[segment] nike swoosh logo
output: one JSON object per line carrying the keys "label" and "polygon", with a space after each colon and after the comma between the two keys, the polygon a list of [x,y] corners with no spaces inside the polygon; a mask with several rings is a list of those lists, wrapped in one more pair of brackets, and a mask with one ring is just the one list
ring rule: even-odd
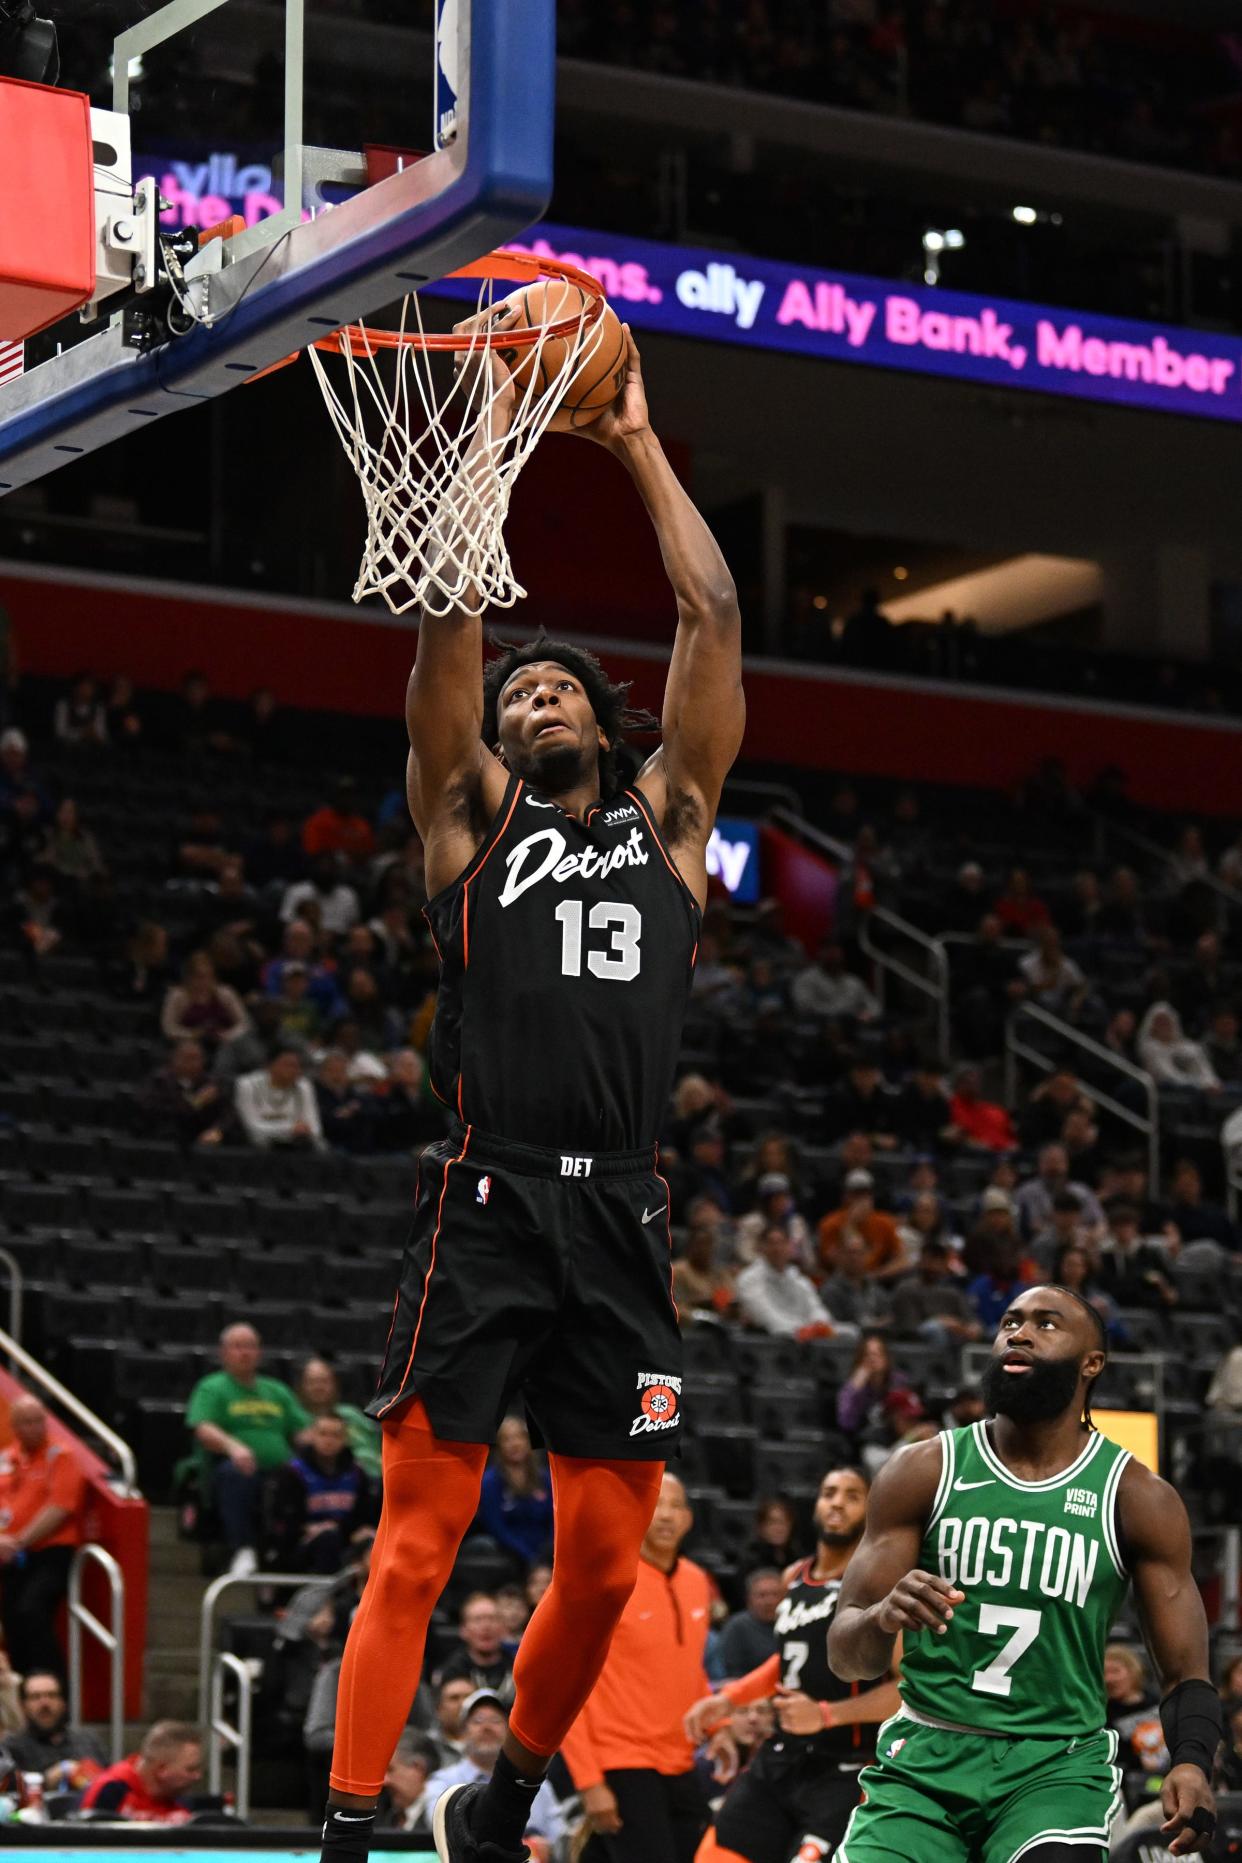
{"label": "nike swoosh logo", "polygon": [[359,1814],[353,1815],[340,1812],[333,1812],[334,1822],[370,1822],[375,1814]]}
{"label": "nike swoosh logo", "polygon": [[967,1482],[959,1478],[954,1484],[954,1491],[966,1491],[980,1488],[987,1485],[994,1485],[993,1479],[989,1478],[984,1480]]}
{"label": "nike swoosh logo", "polygon": [[537,800],[534,796],[527,795],[526,800],[528,806],[541,809],[552,809],[558,806],[554,802]]}
{"label": "nike swoosh logo", "polygon": [[644,1225],[647,1224],[668,1209],[668,1204],[656,1207],[657,1209],[649,1212],[645,1209],[641,1220]]}

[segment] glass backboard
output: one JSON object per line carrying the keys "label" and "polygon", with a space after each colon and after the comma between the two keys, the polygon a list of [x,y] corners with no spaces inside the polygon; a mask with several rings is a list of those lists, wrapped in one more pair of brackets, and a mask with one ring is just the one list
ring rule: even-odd
{"label": "glass backboard", "polygon": [[[63,86],[88,92],[93,106],[97,190],[106,183],[124,211],[131,183],[159,223],[157,277],[132,280],[122,257],[123,284],[86,322],[76,313],[29,341],[24,375],[0,384],[0,494],[190,401],[221,393],[344,323],[375,314],[416,287],[517,236],[544,211],[551,188],[555,0],[114,0],[86,0],[58,14]],[[228,236],[203,245],[179,232],[224,224]],[[114,243],[101,257],[101,267],[117,265]]]}

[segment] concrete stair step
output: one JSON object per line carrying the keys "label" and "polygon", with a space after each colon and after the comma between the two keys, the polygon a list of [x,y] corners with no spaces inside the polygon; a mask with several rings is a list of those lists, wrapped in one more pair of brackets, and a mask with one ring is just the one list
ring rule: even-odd
{"label": "concrete stair step", "polygon": [[182,1677],[166,1674],[148,1672],[145,1690],[149,1723],[165,1718],[197,1722],[197,1686],[191,1669]]}

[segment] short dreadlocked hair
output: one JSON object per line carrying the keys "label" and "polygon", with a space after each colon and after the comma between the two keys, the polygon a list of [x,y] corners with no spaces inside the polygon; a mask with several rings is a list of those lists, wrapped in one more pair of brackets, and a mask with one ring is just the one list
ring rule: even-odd
{"label": "short dreadlocked hair", "polygon": [[607,799],[616,793],[620,783],[618,750],[627,732],[658,732],[659,722],[649,711],[629,705],[630,682],[612,682],[595,654],[551,637],[542,628],[536,638],[523,644],[498,643],[502,651],[484,666],[482,737],[490,747],[499,741],[498,707],[501,690],[519,667],[550,660],[565,667],[583,685],[597,722],[609,741],[609,750],[599,752],[600,798]]}
{"label": "short dreadlocked hair", "polygon": [[[1098,1348],[1104,1353],[1106,1361],[1109,1350],[1107,1328],[1104,1319],[1096,1308],[1077,1291],[1059,1283],[1049,1283],[1050,1290],[1059,1292],[1074,1300],[1093,1321],[1098,1335]],[[1091,1414],[1091,1400],[1094,1387],[1103,1373],[1103,1368],[1088,1387],[1084,1397],[1084,1420],[1089,1428],[1096,1429]]]}

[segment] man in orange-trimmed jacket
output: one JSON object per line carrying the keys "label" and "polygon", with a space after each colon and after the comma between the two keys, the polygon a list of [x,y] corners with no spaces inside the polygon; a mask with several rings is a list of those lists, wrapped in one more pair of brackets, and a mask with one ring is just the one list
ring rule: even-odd
{"label": "man in orange-trimmed jacket", "polygon": [[[707,1572],[679,1552],[694,1520],[680,1479],[666,1472],[652,1521],[642,1547],[637,1585],[616,1628],[603,1671],[561,1750],[595,1834],[589,1853],[610,1863],[691,1863],[709,1816],[694,1762],[696,1750],[683,1731],[683,1718],[708,1687],[703,1660],[715,1587]],[[719,1777],[729,1776],[737,1762],[728,1736],[714,1743]]]}
{"label": "man in orange-trimmed jacket", "polygon": [[81,1543],[85,1479],[74,1453],[49,1437],[47,1411],[38,1399],[25,1393],[12,1402],[9,1415],[16,1443],[0,1456],[0,1601],[5,1639],[13,1666],[24,1674],[38,1668],[64,1677],[65,1665],[55,1629],[56,1611],[65,1595],[74,1547]]}

